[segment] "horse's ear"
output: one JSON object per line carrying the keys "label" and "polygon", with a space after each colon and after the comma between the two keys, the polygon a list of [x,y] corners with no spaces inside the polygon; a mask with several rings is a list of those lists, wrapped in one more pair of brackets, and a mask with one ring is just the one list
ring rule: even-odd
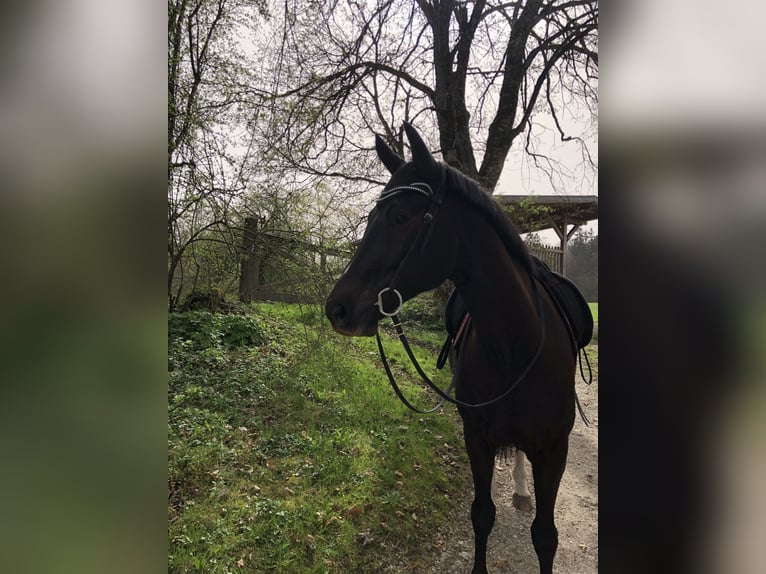
{"label": "horse's ear", "polygon": [[400,157],[388,146],[380,135],[376,133],[375,140],[375,146],[379,158],[384,165],[392,175],[400,167],[406,162]]}
{"label": "horse's ear", "polygon": [[404,121],[403,126],[408,138],[412,152],[412,157],[413,163],[423,168],[430,168],[435,167],[437,163],[423,140],[413,126]]}

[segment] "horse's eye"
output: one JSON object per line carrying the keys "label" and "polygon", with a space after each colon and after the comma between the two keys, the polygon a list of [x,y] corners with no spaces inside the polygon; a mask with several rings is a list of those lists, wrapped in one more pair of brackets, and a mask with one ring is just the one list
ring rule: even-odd
{"label": "horse's eye", "polygon": [[395,225],[402,225],[408,222],[410,218],[408,211],[397,205],[392,205],[388,212],[387,216],[389,221]]}

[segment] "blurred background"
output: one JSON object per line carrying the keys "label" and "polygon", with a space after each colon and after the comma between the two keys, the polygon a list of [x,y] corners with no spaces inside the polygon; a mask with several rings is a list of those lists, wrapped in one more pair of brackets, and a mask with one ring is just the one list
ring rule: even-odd
{"label": "blurred background", "polygon": [[745,2],[649,2],[607,6],[600,25],[604,73],[600,91],[601,181],[602,199],[600,271],[601,305],[610,312],[601,318],[602,372],[609,383],[601,386],[600,481],[600,567],[609,572],[758,572],[766,559],[761,541],[766,530],[766,497],[757,485],[765,478],[764,440],[766,309],[764,260],[766,208],[766,84],[757,70],[764,69],[764,53],[753,45],[761,13]]}
{"label": "blurred background", "polygon": [[165,13],[162,6],[152,2],[83,2],[4,2],[0,19],[2,85],[0,89],[0,217],[2,232],[2,308],[0,356],[0,458],[2,462],[0,539],[0,569],[9,572],[146,572],[163,569],[166,561],[166,369],[166,302],[163,289],[166,204],[164,200],[166,115]]}
{"label": "blurred background", "polygon": [[[166,430],[167,194],[167,14],[149,1],[39,0],[4,3],[0,20],[3,81],[0,87],[0,218],[2,265],[0,338],[2,506],[0,557],[8,572],[149,572],[166,567]],[[601,159],[600,342],[600,567],[606,572],[761,572],[765,562],[766,496],[760,486],[766,478],[766,359],[766,105],[765,56],[758,42],[763,13],[749,2],[646,1],[607,6],[599,25],[604,59],[598,111]]]}

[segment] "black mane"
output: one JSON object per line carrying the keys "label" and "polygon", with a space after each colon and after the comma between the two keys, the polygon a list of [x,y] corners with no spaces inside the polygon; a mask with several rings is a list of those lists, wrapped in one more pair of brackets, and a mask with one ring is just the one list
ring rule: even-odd
{"label": "black mane", "polygon": [[522,239],[516,227],[508,216],[492,198],[492,197],[481,188],[478,183],[449,166],[442,164],[445,171],[445,186],[457,192],[470,203],[481,211],[486,217],[512,256],[524,266],[526,270],[532,272],[532,263],[527,246]]}

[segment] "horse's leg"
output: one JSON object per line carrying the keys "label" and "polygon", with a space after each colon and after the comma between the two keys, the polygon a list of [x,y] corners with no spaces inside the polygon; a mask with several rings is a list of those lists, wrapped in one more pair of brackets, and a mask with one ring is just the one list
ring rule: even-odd
{"label": "horse's leg", "polygon": [[491,496],[491,487],[495,457],[495,449],[483,439],[477,431],[472,431],[468,426],[464,425],[465,440],[467,452],[470,460],[474,484],[475,497],[471,509],[471,516],[475,538],[475,548],[474,563],[472,574],[487,574],[486,559],[487,540],[494,524],[496,509]]}
{"label": "horse's leg", "polygon": [[525,465],[526,457],[524,453],[517,448],[514,455],[514,465],[512,473],[514,481],[514,492],[512,496],[512,503],[514,507],[521,510],[530,511],[534,508],[532,503],[531,496],[528,488],[527,475]]}
{"label": "horse's leg", "polygon": [[568,438],[564,437],[552,451],[535,454],[534,458],[530,457],[533,470],[536,500],[536,514],[531,527],[532,541],[539,560],[541,574],[552,574],[553,559],[558,545],[558,533],[554,523],[554,508],[559,487],[566,463],[568,447]]}

